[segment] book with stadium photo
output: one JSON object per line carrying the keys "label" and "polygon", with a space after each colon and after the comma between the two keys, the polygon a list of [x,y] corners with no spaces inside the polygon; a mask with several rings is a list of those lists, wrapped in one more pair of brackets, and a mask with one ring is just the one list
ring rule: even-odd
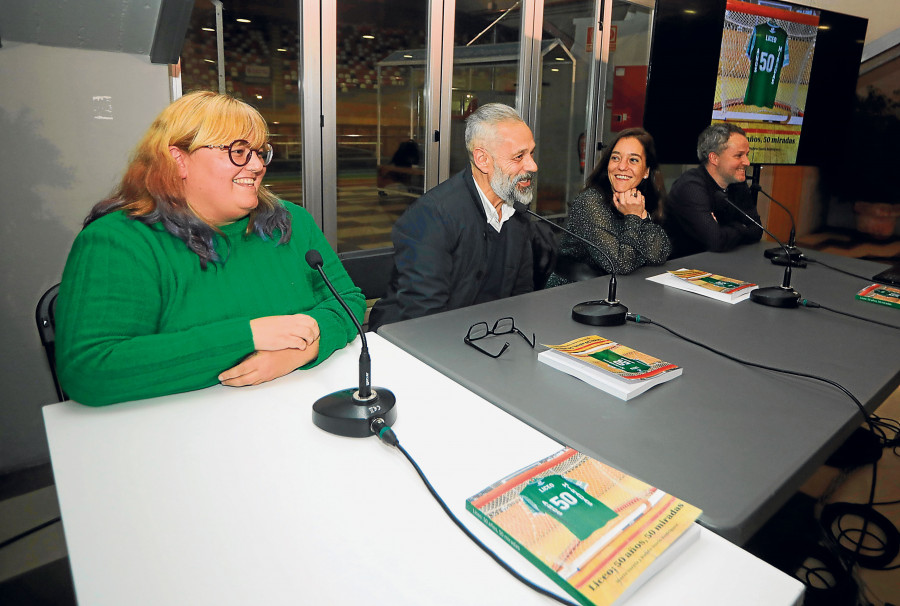
{"label": "book with stadium photo", "polygon": [[733,304],[745,300],[758,285],[740,280],[723,276],[700,270],[682,268],[646,278],[647,280]]}
{"label": "book with stadium photo", "polygon": [[875,283],[865,287],[856,294],[855,298],[861,300],[888,306],[895,308],[900,308],[900,287]]}
{"label": "book with stadium photo", "polygon": [[694,523],[701,513],[699,509],[667,493],[572,449],[565,449],[530,465],[491,485],[467,500],[466,508],[580,603],[586,606],[605,606],[624,599],[674,558],[699,536],[699,527]]}
{"label": "book with stadium photo", "polygon": [[655,386],[682,375],[682,368],[597,335],[589,335],[558,345],[543,345],[549,349],[538,354],[538,360],[556,369],[573,376],[597,388],[626,401],[642,393]]}

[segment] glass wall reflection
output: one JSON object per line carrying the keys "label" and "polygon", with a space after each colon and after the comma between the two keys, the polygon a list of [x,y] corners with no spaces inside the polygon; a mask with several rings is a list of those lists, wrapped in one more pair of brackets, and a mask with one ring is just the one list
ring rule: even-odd
{"label": "glass wall reflection", "polygon": [[407,0],[388,3],[341,0],[337,3],[336,81],[337,193],[337,235],[339,252],[375,249],[391,246],[389,229],[407,206],[424,192],[424,117],[422,105],[424,90],[424,70],[412,67],[410,60],[424,65],[425,33],[427,26],[427,4],[418,0]]}

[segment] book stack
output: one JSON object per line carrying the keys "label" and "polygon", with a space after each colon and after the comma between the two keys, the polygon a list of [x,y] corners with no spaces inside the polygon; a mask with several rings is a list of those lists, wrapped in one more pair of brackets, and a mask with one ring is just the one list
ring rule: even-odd
{"label": "book stack", "polygon": [[891,286],[875,283],[864,288],[857,293],[855,298],[861,300],[896,308],[900,308],[900,288],[895,286]]}
{"label": "book stack", "polygon": [[749,298],[751,291],[759,287],[755,284],[699,270],[683,268],[655,276],[647,277],[648,280],[718,300],[734,304]]}
{"label": "book stack", "polygon": [[642,393],[655,386],[682,375],[682,368],[597,335],[589,335],[558,345],[543,345],[549,349],[538,354],[539,361],[568,374],[621,399],[626,401]]}
{"label": "book stack", "polygon": [[694,522],[701,512],[698,508],[622,472],[571,449],[564,449],[498,481],[467,500],[466,508],[579,602],[587,606],[605,606],[625,598],[673,559],[700,535]]}

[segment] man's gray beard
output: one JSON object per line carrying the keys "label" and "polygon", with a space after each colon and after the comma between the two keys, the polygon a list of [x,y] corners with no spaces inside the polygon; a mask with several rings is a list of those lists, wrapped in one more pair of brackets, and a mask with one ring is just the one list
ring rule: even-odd
{"label": "man's gray beard", "polygon": [[[533,197],[534,182],[533,179],[534,175],[530,172],[516,177],[503,173],[500,169],[496,169],[490,181],[491,187],[495,194],[501,198],[506,203],[511,205],[515,202],[519,202],[526,205],[530,205]],[[522,180],[530,180],[533,182],[523,191],[516,186]]]}

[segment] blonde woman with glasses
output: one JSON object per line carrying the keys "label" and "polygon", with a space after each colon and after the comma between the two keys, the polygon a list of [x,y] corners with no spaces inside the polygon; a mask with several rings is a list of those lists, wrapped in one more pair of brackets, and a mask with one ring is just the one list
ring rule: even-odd
{"label": "blonde woman with glasses", "polygon": [[356,337],[356,328],[317,274],[303,259],[308,250],[317,249],[325,259],[324,269],[360,321],[366,304],[310,215],[303,208],[279,200],[261,184],[273,155],[264,118],[252,107],[227,95],[198,91],[176,100],[158,116],[137,147],[121,182],[110,197],[94,206],[73,245],[64,271],[57,307],[57,361],[60,380],[66,392],[77,402],[96,406],[187,391],[215,385],[241,386],[266,382],[295,370],[315,366]]}

